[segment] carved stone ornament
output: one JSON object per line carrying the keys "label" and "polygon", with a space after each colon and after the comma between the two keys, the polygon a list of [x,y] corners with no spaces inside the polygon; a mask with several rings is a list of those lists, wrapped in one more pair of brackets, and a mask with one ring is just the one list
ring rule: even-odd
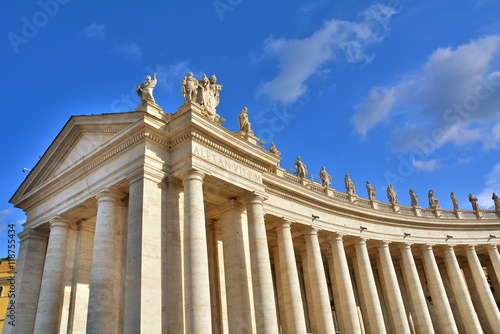
{"label": "carved stone ornament", "polygon": [[203,110],[202,114],[212,120],[217,122],[221,116],[216,114],[216,108],[220,101],[219,92],[223,86],[217,84],[217,79],[215,75],[209,78],[203,73],[202,80],[198,80],[193,77],[193,73],[189,72],[186,77],[183,78],[181,85],[181,92],[184,99],[184,104],[193,103],[199,104]]}
{"label": "carved stone ornament", "polygon": [[295,168],[296,170],[295,175],[300,178],[304,178],[307,176],[308,172],[305,164],[302,162],[300,157],[297,157],[297,159],[295,163]]}
{"label": "carved stone ornament", "polygon": [[353,195],[356,193],[355,188],[355,182],[353,182],[350,178],[349,174],[347,172],[344,179],[347,194],[352,195]]}
{"label": "carved stone ornament", "polygon": [[376,198],[376,187],[373,187],[368,180],[366,186],[369,200],[375,200]]}
{"label": "carved stone ornament", "polygon": [[325,167],[323,166],[320,172],[320,176],[321,182],[323,187],[328,188],[330,185],[332,181],[332,176],[327,172]]}
{"label": "carved stone ornament", "polygon": [[157,83],[156,72],[152,79],[150,75],[145,76],[145,82],[140,85],[136,85],[137,89],[137,93],[140,99],[141,103],[142,104],[135,109],[137,111],[145,111],[150,113],[154,115],[158,115],[158,112],[162,112],[162,108],[158,105],[157,105],[153,95],[153,91]]}
{"label": "carved stone ornament", "polygon": [[278,149],[277,151],[276,144],[275,146],[274,142],[271,142],[271,147],[270,145],[269,152],[270,152],[275,155],[279,157],[281,153]]}

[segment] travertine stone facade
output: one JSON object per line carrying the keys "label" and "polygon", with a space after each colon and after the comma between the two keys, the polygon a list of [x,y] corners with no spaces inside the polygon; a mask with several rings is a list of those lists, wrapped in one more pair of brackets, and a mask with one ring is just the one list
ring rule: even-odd
{"label": "travertine stone facade", "polygon": [[500,211],[490,211],[411,207],[364,198],[352,189],[345,193],[287,172],[279,166],[280,155],[268,151],[239,133],[229,131],[197,103],[190,99],[172,115],[147,107],[128,113],[72,117],[12,198],[12,203],[26,211],[27,219],[20,237],[16,326],[4,326],[4,333],[274,333],[500,333],[500,264],[497,235],[500,239]]}

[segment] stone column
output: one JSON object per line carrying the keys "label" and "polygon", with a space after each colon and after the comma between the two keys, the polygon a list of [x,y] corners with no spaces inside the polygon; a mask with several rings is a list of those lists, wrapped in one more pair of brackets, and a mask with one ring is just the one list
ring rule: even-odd
{"label": "stone column", "polygon": [[287,324],[287,328],[290,333],[299,334],[303,334],[307,332],[303,307],[300,287],[291,231],[291,222],[284,220],[277,225],[278,250],[279,250],[280,273],[282,280],[283,290],[283,294]]}
{"label": "stone column", "polygon": [[474,282],[479,294],[480,299],[485,311],[488,321],[492,328],[494,333],[500,333],[500,315],[496,304],[487,281],[481,264],[475,250],[475,246],[467,246],[466,249],[467,260],[473,277]]}
{"label": "stone column", "polygon": [[58,333],[60,326],[60,321],[62,300],[64,289],[63,285],[66,254],[67,241],[69,225],[68,221],[60,217],[55,217],[50,223],[50,232],[46,255],[44,268],[40,291],[39,299],[34,328],[34,333]]}
{"label": "stone column", "polygon": [[183,292],[182,239],[182,231],[183,189],[181,181],[173,176],[169,176],[165,180],[167,187],[166,220],[166,241],[162,243],[162,252],[166,257],[166,269],[164,273],[167,284],[167,290],[163,295],[163,304],[166,308],[166,325],[168,333],[184,333],[184,309]]}
{"label": "stone column", "polygon": [[257,333],[279,333],[277,319],[276,304],[274,296],[274,291],[269,253],[263,208],[263,198],[258,195],[252,194],[246,197],[249,242],[253,288],[253,293]]}
{"label": "stone column", "polygon": [[497,246],[498,245],[490,244],[487,247],[488,253],[497,278],[500,282],[500,257]]}
{"label": "stone column", "polygon": [[332,249],[335,278],[338,288],[340,307],[342,311],[343,321],[346,333],[360,333],[361,329],[355,298],[354,291],[350,275],[342,238],[344,236],[337,234],[329,240]]}
{"label": "stone column", "polygon": [[254,333],[251,305],[250,285],[245,254],[245,245],[243,228],[242,223],[242,215],[245,207],[235,199],[231,199],[222,205],[218,207],[221,215],[224,264],[226,287],[226,291],[228,306],[228,324],[230,333]]}
{"label": "stone column", "polygon": [[356,256],[361,277],[361,287],[367,308],[371,331],[374,333],[386,333],[383,315],[375,281],[369,257],[366,240],[361,238],[356,241],[355,246]]}
{"label": "stone column", "polygon": [[424,266],[428,284],[438,320],[442,333],[458,333],[458,331],[453,315],[452,311],[438,267],[432,250],[432,246],[426,244],[422,249],[424,261]]}
{"label": "stone column", "polygon": [[120,284],[119,279],[119,268],[116,262],[118,246],[120,242],[120,235],[115,232],[118,230],[118,214],[117,210],[119,202],[119,195],[107,189],[105,189],[96,196],[97,200],[97,212],[91,273],[87,322],[87,333],[109,333],[116,332],[118,327],[118,314],[119,306],[117,302],[117,296],[113,292],[115,285]]}
{"label": "stone column", "polygon": [[184,243],[185,311],[185,317],[186,321],[185,326],[186,334],[203,333],[211,333],[211,309],[208,258],[207,246],[205,216],[203,194],[203,186],[204,173],[197,170],[188,170],[183,177],[184,193]]}
{"label": "stone column", "polygon": [[409,244],[405,244],[400,247],[402,258],[403,268],[408,284],[408,290],[415,312],[415,317],[412,317],[416,323],[417,331],[419,333],[427,333],[429,334],[434,333],[434,330],[422,287],[414,259],[412,253],[411,248]]}
{"label": "stone column", "polygon": [[468,333],[482,333],[483,331],[471,299],[465,280],[463,276],[453,248],[454,247],[449,245],[444,248],[446,267],[451,284],[453,292],[455,296],[460,315],[464,321],[464,325]]}
{"label": "stone column", "polygon": [[322,257],[318,236],[318,230],[312,227],[310,227],[305,234],[307,253],[309,273],[313,298],[313,304],[315,309],[314,313],[316,317],[316,322],[319,333],[335,333],[335,331],[330,303],[328,290]]}
{"label": "stone column", "polygon": [[31,229],[19,233],[20,244],[16,269],[17,274],[15,275],[17,290],[15,301],[15,327],[7,323],[13,319],[8,318],[9,312],[8,310],[3,327],[3,333],[32,333],[34,328],[35,320],[40,292],[39,288],[41,284],[47,244],[49,233],[41,232]]}
{"label": "stone column", "polygon": [[155,174],[151,171],[143,170],[130,178],[127,230],[126,277],[126,284],[124,306],[124,333],[156,333],[161,332],[163,325],[163,318],[162,297],[163,291],[162,278],[162,257],[161,248],[164,231],[163,226],[162,201],[163,174]]}
{"label": "stone column", "polygon": [[399,285],[390,252],[389,245],[387,242],[383,242],[377,247],[378,249],[384,280],[387,290],[387,294],[392,318],[394,323],[395,329],[397,333],[410,333],[410,330]]}

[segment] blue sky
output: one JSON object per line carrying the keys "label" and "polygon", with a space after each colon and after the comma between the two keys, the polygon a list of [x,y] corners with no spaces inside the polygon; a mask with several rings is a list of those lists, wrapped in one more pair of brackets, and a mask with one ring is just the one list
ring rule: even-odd
{"label": "blue sky", "polygon": [[260,1],[238,0],[194,1],[109,1],[41,0],[37,1],[3,1],[0,16],[2,31],[0,42],[2,103],[0,215],[0,257],[7,254],[7,223],[15,223],[20,233],[25,215],[7,202],[27,175],[21,169],[34,166],[71,116],[131,111],[140,103],[133,88],[148,74],[158,73],[159,82],[155,92],[156,101],[167,112],[175,112],[183,102],[180,92],[181,79],[191,70],[199,80],[203,73],[216,76],[223,87],[218,113],[227,120],[224,126],[231,130],[238,131],[237,115],[243,106],[247,107],[252,128],[268,148],[272,140],[282,153],[282,168],[290,169],[299,155],[311,174],[318,175],[322,165],[333,175],[332,188],[344,191],[343,178],[348,171],[361,196],[366,197],[365,183],[369,180],[378,190],[377,198],[387,202],[386,187],[392,182],[402,205],[410,205],[409,187],[420,196],[420,204],[427,208],[427,191],[433,188],[444,209],[452,209],[449,193],[455,191],[462,208],[469,209],[468,193],[476,195],[482,208],[491,208],[491,192],[500,192],[500,3],[496,1]]}

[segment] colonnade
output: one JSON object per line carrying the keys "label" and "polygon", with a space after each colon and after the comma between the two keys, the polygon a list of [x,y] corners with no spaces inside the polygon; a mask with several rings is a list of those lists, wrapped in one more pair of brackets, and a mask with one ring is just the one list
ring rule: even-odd
{"label": "colonnade", "polygon": [[[95,228],[80,220],[70,220],[64,215],[56,216],[49,222],[50,232],[25,231],[21,235],[19,266],[23,273],[19,275],[20,292],[18,300],[20,321],[14,332],[160,333],[399,333],[466,333],[500,332],[499,292],[491,289],[500,279],[500,257],[496,245],[438,245],[399,243],[365,239],[360,234],[346,235],[325,229],[320,230],[309,222],[294,222],[264,211],[264,197],[249,191],[243,196],[211,204],[219,214],[208,216],[203,188],[205,174],[197,170],[188,170],[178,178],[142,173],[130,178],[127,191],[105,188],[95,196]],[[92,231],[92,240],[84,239],[83,231]],[[81,285],[87,286],[87,293],[75,293],[74,289],[82,289]],[[80,252],[86,240],[90,253]]]}

